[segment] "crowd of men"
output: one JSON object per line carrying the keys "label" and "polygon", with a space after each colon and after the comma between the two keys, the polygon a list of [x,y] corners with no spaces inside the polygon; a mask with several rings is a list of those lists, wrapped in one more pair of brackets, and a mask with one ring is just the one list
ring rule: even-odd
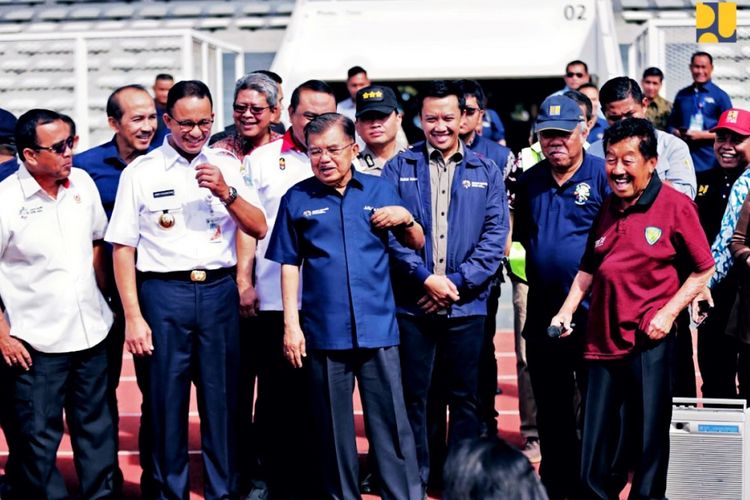
{"label": "crowd of men", "polygon": [[[504,269],[512,282],[522,451],[530,462],[540,462],[541,494],[553,499],[617,498],[632,471],[631,498],[664,498],[669,454],[668,434],[672,396],[696,395],[688,304],[698,325],[698,358],[705,397],[749,398],[750,370],[739,292],[747,254],[730,246],[738,221],[750,188],[750,111],[732,108],[728,95],[711,82],[712,56],[697,51],[689,64],[694,83],[678,92],[673,105],[658,95],[664,75],[657,67],[645,70],[641,83],[619,76],[597,88],[582,60],[567,64],[564,88],[541,103],[529,145],[516,156],[503,143],[480,83],[470,80],[429,82],[419,96],[419,121],[425,140],[409,145],[402,129],[402,110],[393,88],[372,83],[363,67],[349,69],[346,100],[337,105],[332,87],[320,80],[305,81],[290,94],[288,129],[281,124],[282,78],[268,70],[249,73],[235,83],[232,126],[212,136],[213,99],[205,83],[157,75],[152,91],[135,84],[115,89],[105,106],[113,139],[79,154],[74,121],[52,110],[32,109],[17,118],[0,109],[0,291],[6,316],[0,318],[2,425],[10,451],[1,498],[56,499],[69,496],[55,462],[66,412],[82,498],[118,498],[123,492],[119,467],[117,391],[124,348],[133,355],[142,402],[139,444],[143,498],[188,498],[188,412],[191,382],[198,392],[205,498],[350,499],[371,491],[386,499],[419,499],[442,486],[446,456],[473,456],[469,445],[482,436],[497,436],[495,321]],[[355,381],[361,397],[370,452],[360,473],[352,398]],[[456,471],[446,470],[450,494],[458,495]]]}

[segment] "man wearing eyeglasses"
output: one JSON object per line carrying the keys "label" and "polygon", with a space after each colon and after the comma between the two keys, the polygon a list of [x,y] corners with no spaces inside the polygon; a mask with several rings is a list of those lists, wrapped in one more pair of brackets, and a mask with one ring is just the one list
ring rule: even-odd
{"label": "man wearing eyeglasses", "polygon": [[392,275],[401,337],[401,358],[405,398],[411,426],[414,433],[422,485],[426,488],[430,475],[430,456],[426,412],[435,365],[446,367],[441,374],[450,411],[448,438],[449,451],[462,441],[480,436],[481,428],[478,395],[478,365],[483,340],[490,281],[500,267],[508,231],[508,209],[501,169],[491,161],[476,154],[461,142],[459,135],[464,98],[460,89],[452,82],[432,81],[422,95],[420,118],[426,141],[398,155],[386,164],[382,176],[396,187],[407,208],[424,227],[426,243],[421,251],[415,252],[394,244],[392,251],[394,266]]}
{"label": "man wearing eyeglasses", "polygon": [[[125,167],[134,160],[152,149],[152,141],[157,127],[156,110],[154,100],[145,88],[139,85],[129,85],[116,89],[108,98],[106,108],[108,122],[114,134],[110,141],[73,156],[73,165],[86,171],[93,179],[99,192],[107,217],[111,216],[121,173]],[[112,249],[111,245],[105,245],[105,295],[115,314],[115,320],[107,339],[107,348],[109,359],[108,398],[115,422],[116,436],[118,431],[119,415],[116,391],[119,384],[122,364],[125,327],[123,312],[115,284],[111,253]],[[118,468],[117,479],[121,484],[122,476]]]}
{"label": "man wearing eyeglasses", "polygon": [[[258,373],[258,395],[255,419],[258,451],[267,485],[256,481],[257,495],[267,486],[273,496],[285,498],[291,495],[303,495],[316,491],[315,467],[309,444],[313,432],[307,428],[311,418],[306,403],[305,389],[307,382],[307,370],[294,370],[284,358],[282,349],[284,329],[280,283],[280,265],[266,258],[268,239],[259,241],[256,250],[238,261],[239,284],[243,296],[255,292],[258,299],[251,313],[257,314],[255,337],[257,341]],[[313,175],[304,135],[304,128],[314,117],[337,110],[333,90],[322,80],[310,80],[303,83],[293,91],[288,112],[292,124],[282,138],[257,148],[245,159],[243,168],[251,184],[258,192],[270,229],[274,228],[281,198],[291,186]],[[289,481],[288,473],[291,467],[298,473],[297,481]],[[255,280],[251,281],[253,264],[255,268]],[[299,451],[291,455],[287,451],[292,448]]]}
{"label": "man wearing eyeglasses", "polygon": [[212,147],[229,151],[242,161],[255,149],[282,136],[271,130],[272,119],[276,113],[278,101],[277,84],[268,76],[258,73],[251,73],[239,79],[235,86],[233,109],[234,128],[222,139],[213,143]]}
{"label": "man wearing eyeglasses", "polygon": [[231,154],[205,148],[213,122],[212,101],[207,85],[198,81],[180,81],[170,89],[164,117],[170,132],[164,144],[130,164],[122,174],[106,239],[114,245],[114,274],[125,314],[126,348],[135,355],[136,373],[143,398],[141,429],[142,456],[151,461],[152,477],[146,482],[154,487],[146,495],[162,498],[187,498],[189,494],[187,428],[191,380],[196,385],[200,417],[204,470],[205,498],[229,498],[236,495],[237,411],[239,348],[239,294],[234,279],[236,260],[236,232],[240,230],[254,237],[264,238],[267,227],[257,194],[242,181],[239,162]]}
{"label": "man wearing eyeglasses", "polygon": [[55,466],[57,450],[63,435],[63,408],[65,413],[72,443],[82,498],[111,498],[117,495],[113,485],[116,462],[116,436],[107,399],[107,358],[105,339],[112,323],[112,313],[98,287],[97,278],[104,272],[102,241],[107,222],[95,184],[84,171],[71,167],[76,138],[67,118],[51,110],[34,109],[19,117],[14,137],[21,163],[18,170],[0,184],[0,294],[5,302],[7,316],[0,316],[0,349],[5,364],[9,365],[13,397],[1,403],[10,406],[13,413],[13,466],[10,479],[13,498],[68,498],[68,493],[62,476]]}
{"label": "man wearing eyeglasses", "polygon": [[[367,431],[381,478],[383,499],[422,499],[413,440],[404,404],[399,366],[398,333],[392,287],[390,282],[388,249],[397,238],[407,248],[420,249],[424,244],[423,230],[403,205],[392,184],[354,170],[352,163],[358,151],[353,123],[346,116],[328,112],[312,120],[305,129],[314,176],[295,185],[283,197],[267,256],[280,264],[284,322],[284,355],[295,368],[308,367],[315,433],[320,449],[324,494],[320,498],[360,499],[356,473],[357,455],[352,396],[355,378],[362,398]],[[298,303],[301,272],[303,281],[301,312]]]}

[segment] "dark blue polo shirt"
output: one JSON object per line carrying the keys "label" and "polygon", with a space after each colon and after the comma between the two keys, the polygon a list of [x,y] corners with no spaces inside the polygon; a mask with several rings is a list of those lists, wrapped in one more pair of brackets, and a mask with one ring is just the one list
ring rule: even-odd
{"label": "dark blue polo shirt", "polygon": [[514,207],[513,239],[522,243],[526,250],[526,272],[529,284],[528,313],[527,320],[534,318],[546,323],[541,330],[543,334],[551,318],[559,309],[567,295],[585,250],[589,232],[604,200],[610,192],[605,171],[605,164],[603,159],[585,153],[582,164],[573,176],[560,187],[553,177],[548,160],[544,160],[522,174],[518,182]]}
{"label": "dark blue polo shirt", "polygon": [[14,157],[4,162],[0,163],[0,181],[1,181],[8,177],[17,171],[19,166],[17,158]]}
{"label": "dark blue polo shirt", "polygon": [[[717,125],[720,116],[722,112],[732,107],[731,100],[727,94],[710,81],[701,85],[693,84],[680,90],[675,97],[673,108],[668,123],[671,130],[677,129],[681,130],[689,129],[691,118],[698,110],[703,117],[703,130],[709,130]],[[714,165],[713,140],[700,140],[698,141],[686,141],[689,146],[696,173],[711,169]]]}
{"label": "dark blue polo shirt", "polygon": [[157,103],[156,107],[157,115],[157,129],[153,138],[151,142],[151,147],[158,147],[162,145],[165,137],[170,133],[169,129],[164,122],[163,117],[167,109],[161,107]]}
{"label": "dark blue polo shirt", "polygon": [[511,153],[510,149],[479,135],[475,135],[471,144],[466,144],[467,147],[482,157],[493,160],[500,169],[501,172],[504,172],[507,163],[508,157]]}
{"label": "dark blue polo shirt", "polygon": [[389,231],[374,229],[370,223],[371,209],[391,205],[404,205],[393,186],[380,178],[355,171],[343,196],[314,177],[296,184],[282,198],[266,258],[284,264],[302,266],[302,326],[308,349],[341,350],[356,348],[378,348],[396,345],[400,342],[395,318],[395,305],[389,273]]}
{"label": "dark blue polo shirt", "polygon": [[588,137],[587,141],[591,144],[595,142],[603,139],[603,135],[609,125],[605,119],[598,117],[594,125],[590,131]]}
{"label": "dark blue polo shirt", "polygon": [[85,170],[94,181],[99,192],[104,209],[108,218],[111,217],[121,173],[127,164],[120,158],[114,138],[110,141],[77,154],[73,158],[73,166]]}

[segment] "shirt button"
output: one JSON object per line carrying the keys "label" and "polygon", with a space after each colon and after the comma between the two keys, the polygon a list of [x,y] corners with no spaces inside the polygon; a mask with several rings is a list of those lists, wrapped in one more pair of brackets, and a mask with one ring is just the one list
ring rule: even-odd
{"label": "shirt button", "polygon": [[441,216],[445,216],[445,212],[441,212]]}
{"label": "shirt button", "polygon": [[442,194],[446,194],[446,190],[442,190]]}
{"label": "shirt button", "polygon": [[443,239],[444,237],[444,236],[442,233],[440,236],[440,239]]}
{"label": "shirt button", "polygon": [[443,263],[444,261],[443,257],[442,259],[441,257],[439,260],[439,263]]}

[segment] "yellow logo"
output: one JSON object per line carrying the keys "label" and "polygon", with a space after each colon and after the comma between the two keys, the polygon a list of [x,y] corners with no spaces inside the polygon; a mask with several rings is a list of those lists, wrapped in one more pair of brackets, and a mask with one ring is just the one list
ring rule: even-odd
{"label": "yellow logo", "polygon": [[696,3],[696,41],[699,43],[735,43],[737,40],[737,32],[736,28],[737,22],[736,3],[730,2],[707,2],[707,3]]}
{"label": "yellow logo", "polygon": [[559,116],[561,111],[561,106],[559,105],[551,105],[549,109],[549,114],[552,116]]}
{"label": "yellow logo", "polygon": [[729,110],[727,114],[726,121],[729,123],[737,123],[738,115],[738,111],[736,110]]}
{"label": "yellow logo", "polygon": [[645,228],[645,238],[648,244],[653,246],[660,238],[662,234],[662,231],[659,227],[650,226]]}
{"label": "yellow logo", "polygon": [[368,92],[364,92],[361,97],[366,100],[368,99],[381,98],[383,97],[383,92],[381,91],[372,91]]}

